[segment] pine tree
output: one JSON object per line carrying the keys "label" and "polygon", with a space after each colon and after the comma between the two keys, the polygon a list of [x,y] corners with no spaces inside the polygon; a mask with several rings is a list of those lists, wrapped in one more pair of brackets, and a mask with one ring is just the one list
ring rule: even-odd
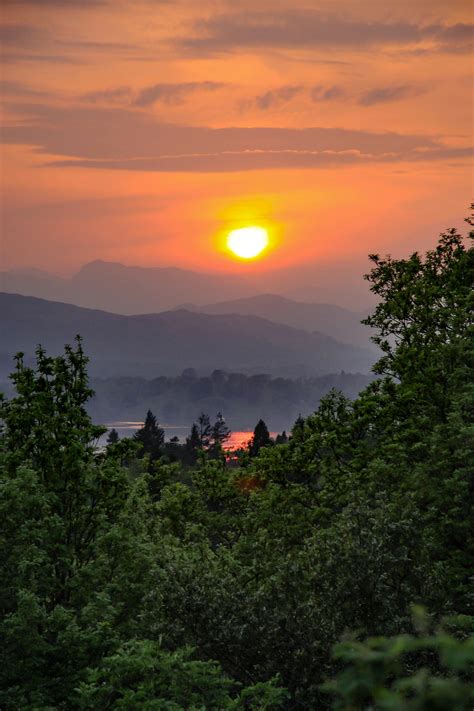
{"label": "pine tree", "polygon": [[200,442],[200,449],[206,450],[209,448],[212,430],[210,423],[210,419],[208,415],[203,412],[199,415],[197,428]]}
{"label": "pine tree", "polygon": [[107,438],[107,444],[115,444],[120,440],[117,430],[113,427],[109,432]]}
{"label": "pine tree", "polygon": [[186,438],[186,460],[190,465],[194,465],[197,461],[198,453],[201,449],[201,439],[198,427],[195,422],[193,423],[189,437]]}
{"label": "pine tree", "polygon": [[149,455],[151,462],[157,459],[161,456],[164,443],[164,430],[160,427],[154,414],[149,410],[148,410],[144,424],[144,426],[135,433],[133,439],[142,445],[142,449],[138,456]]}
{"label": "pine tree", "polygon": [[212,457],[218,458],[222,452],[223,446],[230,436],[231,432],[227,426],[224,418],[221,412],[219,412],[216,417],[216,421],[212,427],[210,440],[209,451]]}
{"label": "pine tree", "polygon": [[257,456],[261,448],[269,446],[273,443],[272,442],[269,431],[265,422],[261,418],[256,426],[254,430],[253,436],[250,443],[249,450],[251,456]]}
{"label": "pine tree", "polygon": [[288,442],[288,438],[287,434],[285,430],[284,429],[282,433],[277,435],[275,441],[276,445],[283,444],[287,444]]}

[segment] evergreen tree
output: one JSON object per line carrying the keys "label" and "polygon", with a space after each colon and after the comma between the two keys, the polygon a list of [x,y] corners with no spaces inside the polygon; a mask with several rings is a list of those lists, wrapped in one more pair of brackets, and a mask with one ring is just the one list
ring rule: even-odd
{"label": "evergreen tree", "polygon": [[198,458],[198,454],[202,447],[201,442],[201,438],[198,427],[195,422],[193,423],[190,434],[186,439],[186,460],[188,464],[192,466],[196,463]]}
{"label": "evergreen tree", "polygon": [[200,443],[200,448],[204,450],[208,450],[210,443],[212,430],[209,417],[206,413],[202,412],[199,417],[197,426],[199,435]]}
{"label": "evergreen tree", "polygon": [[253,434],[249,447],[249,451],[251,456],[257,456],[261,448],[269,446],[273,443],[268,429],[266,424],[261,418],[255,428]]}
{"label": "evergreen tree", "polygon": [[148,455],[151,463],[159,458],[163,452],[164,440],[164,430],[160,428],[156,418],[152,412],[148,410],[143,427],[135,432],[133,439],[143,446],[138,456],[142,457]]}
{"label": "evergreen tree", "polygon": [[304,435],[305,420],[300,413],[295,422],[291,431],[291,440],[298,441],[302,439]]}
{"label": "evergreen tree", "polygon": [[109,431],[107,438],[107,444],[114,444],[118,443],[119,439],[120,439],[117,430],[114,428]]}
{"label": "evergreen tree", "polygon": [[219,412],[216,417],[216,421],[212,427],[210,440],[209,451],[211,458],[219,458],[222,454],[223,447],[226,441],[230,438],[231,432],[227,426],[224,418],[221,412]]}
{"label": "evergreen tree", "polygon": [[277,435],[275,441],[276,445],[283,444],[287,444],[288,442],[288,438],[287,434],[285,430],[284,429],[282,433]]}

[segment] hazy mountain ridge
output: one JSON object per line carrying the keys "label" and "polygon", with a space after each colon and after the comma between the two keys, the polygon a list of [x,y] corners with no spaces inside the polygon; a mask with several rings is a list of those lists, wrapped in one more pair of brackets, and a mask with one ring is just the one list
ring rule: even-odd
{"label": "hazy mountain ridge", "polygon": [[366,312],[359,313],[333,304],[321,303],[308,303],[296,301],[276,294],[260,294],[255,296],[211,304],[195,308],[201,312],[212,314],[230,314],[253,315],[296,328],[312,332],[316,331],[324,333],[342,342],[350,343],[366,347],[369,345],[371,332],[369,328],[361,324],[361,319],[367,316]]}
{"label": "hazy mountain ridge", "polygon": [[91,358],[91,373],[95,375],[137,375],[176,374],[189,365],[207,372],[217,368],[265,372],[278,375],[319,375],[343,370],[351,372],[368,372],[374,360],[374,354],[367,349],[344,344],[324,334],[308,332],[272,322],[257,316],[234,314],[212,315],[181,310],[134,316],[125,316],[32,297],[2,293],[0,297],[0,324],[3,337],[2,352],[11,356],[20,349],[31,355],[39,342],[53,353],[61,352],[65,343],[71,341],[78,332],[82,335],[86,352]]}
{"label": "hazy mountain ridge", "polygon": [[162,268],[125,266],[119,263],[98,260],[85,265],[73,277],[66,279],[48,274],[39,270],[17,270],[0,273],[0,291],[62,302],[123,315],[137,315],[179,309],[216,315],[221,314],[253,315],[278,323],[307,331],[324,333],[342,342],[365,347],[370,346],[370,330],[359,323],[367,312],[358,312],[330,303],[312,303],[291,299],[277,293],[259,293],[258,289],[248,281],[233,275],[223,275],[202,274],[173,267]]}
{"label": "hazy mountain ridge", "polygon": [[34,270],[15,270],[0,273],[0,290],[7,293],[14,293],[68,303],[84,307],[128,315],[168,310],[183,302],[190,302],[202,305],[213,300],[218,296],[229,299],[256,294],[258,290],[244,279],[238,276],[199,273],[174,267],[146,267],[128,266],[115,262],[96,260],[85,265],[70,278],[63,278]]}

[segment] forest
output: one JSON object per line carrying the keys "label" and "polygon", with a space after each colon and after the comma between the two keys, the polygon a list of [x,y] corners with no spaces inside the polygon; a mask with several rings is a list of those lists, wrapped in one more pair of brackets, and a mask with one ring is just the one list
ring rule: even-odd
{"label": "forest", "polygon": [[249,375],[217,369],[208,375],[199,375],[193,368],[187,368],[177,377],[160,376],[150,380],[138,377],[104,378],[90,379],[94,394],[86,407],[93,420],[100,422],[143,419],[146,410],[151,409],[161,422],[189,425],[202,412],[223,412],[234,429],[247,429],[260,419],[265,419],[272,429],[288,429],[301,413],[308,414],[314,411],[322,396],[334,387],[353,399],[373,378],[368,375],[342,372],[323,376],[293,379],[272,376],[264,373]]}
{"label": "forest", "polygon": [[287,441],[269,443],[261,426],[256,446],[231,467],[225,457],[226,423],[211,421],[204,440],[197,421],[191,460],[182,463],[163,456],[161,431],[152,415],[134,438],[110,439],[104,451],[96,446],[105,429],[94,424],[86,408],[92,396],[81,339],[54,358],[38,346],[35,367],[28,367],[19,353],[12,377],[15,393],[1,400],[0,466],[1,476],[0,708],[7,710],[221,710],[376,709],[380,711],[470,709],[474,706],[473,512],[474,434],[474,250],[455,229],[444,232],[430,251],[400,259],[372,255],[367,281],[379,302],[366,322],[381,353],[371,382],[352,399],[333,388],[312,414],[298,420]]}

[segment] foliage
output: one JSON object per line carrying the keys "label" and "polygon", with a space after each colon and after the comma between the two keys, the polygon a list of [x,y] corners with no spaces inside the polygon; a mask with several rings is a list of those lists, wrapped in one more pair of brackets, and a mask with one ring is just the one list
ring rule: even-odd
{"label": "foliage", "polygon": [[80,708],[93,710],[122,709],[131,710],[154,709],[174,711],[208,709],[218,711],[237,711],[249,708],[268,710],[281,705],[286,693],[268,684],[260,684],[246,688],[240,695],[236,689],[237,685],[223,675],[217,663],[192,659],[192,650],[182,649],[172,653],[162,650],[158,643],[146,640],[127,642],[114,654],[103,659],[99,667],[89,670],[88,680],[80,685],[78,699]]}
{"label": "foliage", "polygon": [[[460,618],[450,621],[449,627],[456,626],[463,637],[456,637],[446,629],[441,628],[430,635],[427,630],[417,636],[406,634],[391,638],[382,637],[370,638],[362,642],[352,641],[343,642],[336,646],[334,657],[348,666],[338,674],[334,681],[326,683],[325,689],[336,696],[334,709],[378,709],[382,711],[441,711],[452,708],[460,711],[473,709],[474,701],[474,636],[466,637],[466,632],[474,630],[474,618]],[[423,610],[417,610],[418,616],[423,615]]]}

